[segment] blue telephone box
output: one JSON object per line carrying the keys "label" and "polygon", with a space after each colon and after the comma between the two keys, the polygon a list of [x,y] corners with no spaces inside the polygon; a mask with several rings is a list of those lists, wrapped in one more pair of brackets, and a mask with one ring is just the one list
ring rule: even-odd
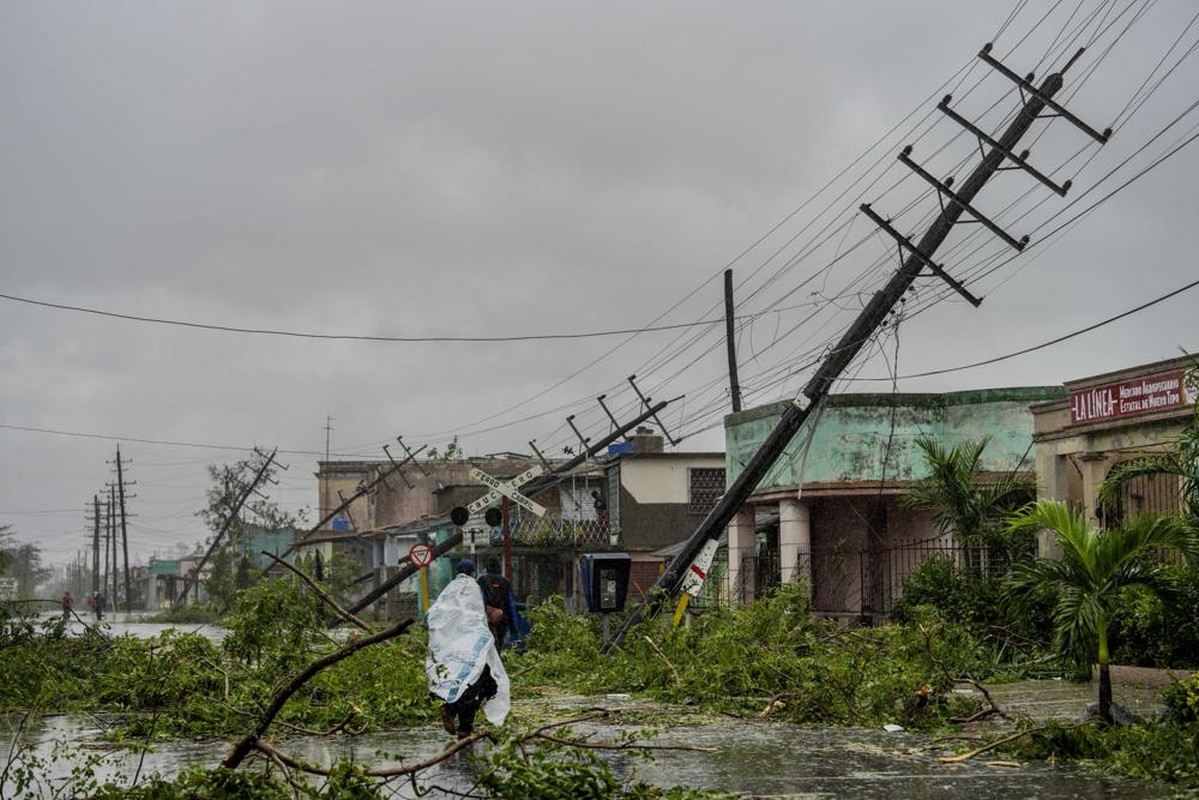
{"label": "blue telephone box", "polygon": [[623,610],[627,594],[631,564],[631,557],[625,553],[594,553],[580,555],[580,568],[583,590],[589,613],[611,613]]}

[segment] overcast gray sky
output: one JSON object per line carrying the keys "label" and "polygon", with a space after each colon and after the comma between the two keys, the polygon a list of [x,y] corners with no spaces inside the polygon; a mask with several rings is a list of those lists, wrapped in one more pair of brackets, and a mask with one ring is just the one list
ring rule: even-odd
{"label": "overcast gray sky", "polygon": [[625,331],[717,320],[722,312],[721,272],[731,264],[737,282],[738,348],[747,406],[795,396],[814,363],[896,265],[895,248],[856,208],[865,201],[915,237],[938,207],[927,186],[894,159],[905,143],[932,173],[962,180],[978,158],[977,142],[934,108],[942,95],[989,131],[1000,130],[1021,101],[1012,84],[974,56],[986,41],[1015,72],[1042,77],[1088,43],[1059,96],[1079,118],[1117,133],[1103,148],[1064,120],[1037,124],[1024,143],[1038,169],[1075,184],[1064,200],[1019,171],[1002,172],[975,203],[1032,245],[1020,255],[979,225],[959,226],[937,257],[986,301],[977,311],[927,277],[837,387],[838,391],[905,391],[1053,384],[1195,350],[1195,290],[1066,342],[988,366],[911,379],[915,373],[961,367],[1033,347],[1135,308],[1196,281],[1198,148],[1186,147],[1084,215],[1084,211],[1194,134],[1199,32],[1192,0],[756,2],[286,3],[7,3],[0,6],[0,294],[0,522],[62,564],[88,546],[83,510],[109,480],[118,443],[133,481],[131,548],[139,561],[201,539],[207,464],[237,461],[250,446],[277,447],[289,468],[271,495],[288,509],[316,505],[314,470],[328,439],[334,456],[379,458],[387,441],[442,446],[456,434],[469,455],[506,450],[560,455],[573,438],[566,415],[593,437],[608,431],[597,394],[623,419],[636,411],[628,374],[655,400],[686,394],[662,416],[685,450],[723,449],[719,420],[728,407],[722,323],[594,337],[485,342],[385,342],[242,333],[131,320],[46,305],[221,327],[339,336],[504,338]]}

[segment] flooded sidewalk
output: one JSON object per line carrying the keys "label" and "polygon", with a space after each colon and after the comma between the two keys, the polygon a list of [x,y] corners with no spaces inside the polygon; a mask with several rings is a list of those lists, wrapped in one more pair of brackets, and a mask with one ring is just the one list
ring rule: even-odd
{"label": "flooded sidewalk", "polygon": [[[1098,686],[1097,677],[1089,683],[1057,679],[1027,680],[1004,684],[987,684],[986,688],[997,705],[1008,715],[1014,717],[1026,717],[1037,722],[1053,720],[1076,722],[1085,717],[1088,707],[1098,702]],[[1113,701],[1144,720],[1153,720],[1161,709],[1160,690],[1171,683],[1170,671],[1120,667],[1112,667]],[[974,689],[965,688],[956,691],[981,697]],[[1172,671],[1181,680],[1191,673],[1184,671]]]}

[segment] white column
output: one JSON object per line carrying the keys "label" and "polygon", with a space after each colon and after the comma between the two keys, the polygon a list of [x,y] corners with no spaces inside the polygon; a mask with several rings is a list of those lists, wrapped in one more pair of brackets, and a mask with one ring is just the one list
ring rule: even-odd
{"label": "white column", "polygon": [[1082,475],[1083,509],[1088,526],[1101,527],[1102,522],[1096,514],[1098,506],[1098,490],[1107,473],[1109,460],[1104,453],[1092,452],[1087,452],[1080,455],[1078,460]]}
{"label": "white column", "polygon": [[151,611],[155,611],[159,609],[158,587],[158,576],[154,574],[147,574],[145,581],[145,609]]}
{"label": "white column", "polygon": [[752,601],[752,576],[744,576],[742,568],[742,558],[753,555],[755,543],[754,516],[752,507],[746,507],[737,511],[727,527],[728,549],[728,567],[726,575],[726,595],[730,604]]}
{"label": "white column", "polygon": [[781,583],[790,583],[803,580],[811,591],[810,569],[811,553],[810,513],[807,503],[796,499],[781,500],[779,507],[779,535]]}

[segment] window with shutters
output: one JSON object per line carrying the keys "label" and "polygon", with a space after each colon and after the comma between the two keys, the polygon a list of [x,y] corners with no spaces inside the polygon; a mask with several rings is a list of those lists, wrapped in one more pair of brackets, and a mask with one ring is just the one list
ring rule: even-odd
{"label": "window with shutters", "polygon": [[688,512],[698,514],[707,514],[716,504],[725,492],[725,468],[691,468],[689,472]]}

